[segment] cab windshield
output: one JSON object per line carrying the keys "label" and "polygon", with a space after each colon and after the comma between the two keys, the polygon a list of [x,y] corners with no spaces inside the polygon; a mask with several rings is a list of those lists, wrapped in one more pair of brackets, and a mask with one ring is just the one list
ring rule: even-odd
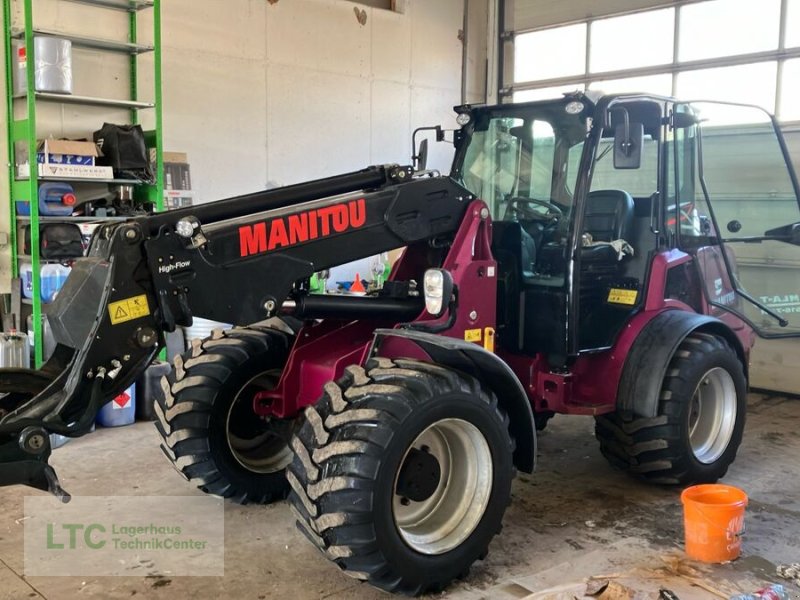
{"label": "cab windshield", "polygon": [[489,205],[494,220],[513,220],[515,207],[524,204],[525,210],[545,214],[555,209],[567,216],[571,210],[573,194],[579,169],[568,169],[569,162],[581,153],[588,131],[585,117],[566,113],[567,100],[532,104],[512,105],[484,112],[478,111],[473,113],[474,122],[464,129],[464,139],[456,156],[452,175],[454,179]]}

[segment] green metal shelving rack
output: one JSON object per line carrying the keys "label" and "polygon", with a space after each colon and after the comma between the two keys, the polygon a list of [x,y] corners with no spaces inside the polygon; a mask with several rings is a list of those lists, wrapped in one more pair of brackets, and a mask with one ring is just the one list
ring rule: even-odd
{"label": "green metal shelving rack", "polygon": [[[160,0],[59,0],[65,2],[81,4],[101,10],[127,11],[129,22],[128,41],[120,41],[35,27],[33,5],[36,0],[3,0],[6,65],[6,93],[10,192],[8,196],[11,216],[12,277],[17,281],[21,254],[17,238],[22,225],[31,223],[31,256],[23,257],[32,264],[33,276],[32,314],[34,341],[34,361],[37,368],[43,363],[42,320],[39,239],[39,224],[46,222],[79,221],[73,217],[40,217],[38,206],[38,188],[41,181],[62,181],[77,184],[86,183],[135,184],[135,199],[153,202],[158,210],[163,210],[163,175]],[[156,148],[156,182],[152,185],[120,179],[49,178],[39,176],[36,157],[37,141],[48,133],[37,131],[36,108],[41,101],[130,110],[130,123],[138,123],[140,110],[154,110],[154,129],[145,133],[148,146]],[[35,91],[35,71],[34,40],[35,36],[54,36],[71,40],[74,47],[97,51],[129,54],[130,96],[124,100],[74,95],[53,94]],[[27,89],[25,96],[15,97],[13,91],[13,40],[25,41]],[[139,55],[153,53],[154,99],[140,102],[138,86]],[[138,14],[144,10],[153,10],[153,44],[139,44]],[[17,144],[25,144],[30,173],[28,178],[17,178],[15,151]],[[16,3],[22,4],[24,24],[18,29],[13,28],[12,11]],[[30,217],[17,217],[16,211],[17,200],[30,200]],[[20,102],[25,104],[25,118],[17,118],[15,108]],[[102,113],[98,113],[98,129],[102,124]],[[100,222],[102,218],[79,219]]]}

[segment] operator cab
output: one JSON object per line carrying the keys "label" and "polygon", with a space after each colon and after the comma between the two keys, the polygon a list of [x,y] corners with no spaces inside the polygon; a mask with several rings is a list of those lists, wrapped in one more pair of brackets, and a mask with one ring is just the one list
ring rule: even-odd
{"label": "operator cab", "polygon": [[[773,117],[758,107],[714,102],[681,102],[674,99],[640,94],[601,96],[589,92],[570,94],[558,100],[483,107],[457,106],[462,129],[455,134],[456,155],[450,176],[489,205],[493,220],[492,251],[499,265],[497,343],[502,351],[526,355],[543,354],[554,368],[566,367],[574,356],[609,349],[632,316],[644,307],[656,254],[671,250],[686,258],[679,268],[669,268],[663,288],[650,291],[691,310],[748,325],[763,337],[792,337],[800,333],[800,274],[783,266],[800,264],[800,192],[779,127]],[[769,279],[765,272],[783,267],[780,275]]]}
{"label": "operator cab", "polygon": [[[545,353],[555,365],[564,362],[568,353],[566,334],[570,311],[570,288],[578,295],[576,321],[573,325],[580,351],[609,348],[623,324],[641,304],[648,262],[658,242],[651,214],[659,183],[659,142],[663,138],[665,101],[636,97],[611,103],[601,111],[606,120],[593,127],[596,116],[595,104],[586,96],[578,95],[552,101],[469,109],[471,122],[462,130],[452,176],[490,206],[493,219],[493,253],[499,264],[498,295],[498,344],[508,351],[527,354]],[[627,143],[635,146],[634,161],[627,161],[618,147]],[[569,257],[574,247],[579,250],[578,272],[571,272]],[[600,136],[594,145],[592,135]]]}

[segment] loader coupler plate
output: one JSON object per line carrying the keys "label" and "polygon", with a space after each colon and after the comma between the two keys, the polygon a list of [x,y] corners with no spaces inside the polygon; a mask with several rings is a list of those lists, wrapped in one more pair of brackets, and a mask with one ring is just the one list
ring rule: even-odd
{"label": "loader coupler plate", "polygon": [[29,427],[20,432],[19,436],[4,436],[0,444],[0,486],[15,485],[26,485],[38,489],[51,492],[63,502],[68,502],[72,497],[61,487],[54,469],[47,463],[51,450],[49,437],[43,429],[34,427]]}

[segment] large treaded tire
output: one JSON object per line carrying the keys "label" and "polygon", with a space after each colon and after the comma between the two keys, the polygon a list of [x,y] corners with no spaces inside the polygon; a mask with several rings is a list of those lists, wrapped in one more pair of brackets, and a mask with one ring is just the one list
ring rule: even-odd
{"label": "large treaded tire", "polygon": [[[282,370],[291,347],[292,337],[280,331],[266,328],[235,328],[227,331],[215,330],[210,338],[193,340],[189,351],[175,358],[172,371],[161,380],[165,398],[155,404],[156,426],[162,438],[161,449],[176,469],[185,479],[196,482],[202,491],[234,500],[240,503],[266,503],[285,498],[289,491],[284,468],[273,472],[257,472],[247,468],[236,457],[230,444],[228,423],[231,406],[240,391],[255,377],[265,372]],[[252,421],[253,427],[263,426],[258,416],[245,414],[242,418]]]}
{"label": "large treaded tire", "polygon": [[[679,484],[712,483],[724,476],[735,457],[742,439],[745,422],[747,384],[742,364],[737,354],[723,338],[710,334],[696,332],[689,335],[680,345],[671,359],[661,387],[658,404],[658,413],[655,417],[625,419],[616,412],[597,417],[595,432],[603,455],[613,465],[640,479],[659,484]],[[690,434],[690,421],[694,395],[702,384],[704,376],[714,368],[722,368],[731,378],[736,397],[729,402],[735,410],[727,444],[718,457],[709,462],[701,462],[693,449]]]}
{"label": "large treaded tire", "polygon": [[[361,366],[349,366],[339,380],[326,384],[321,401],[306,409],[306,420],[291,442],[295,456],[286,473],[292,487],[290,500],[300,531],[347,574],[387,591],[409,595],[441,590],[456,577],[465,577],[472,563],[486,556],[491,539],[500,531],[503,514],[510,501],[510,488],[514,473],[512,458],[514,443],[508,431],[508,418],[501,410],[494,395],[472,377],[431,363],[380,358],[368,361],[366,372]],[[465,421],[479,430],[491,451],[492,481],[484,509],[471,534],[451,549],[437,554],[424,554],[403,541],[394,511],[396,476],[410,446],[427,426],[453,419]]]}

